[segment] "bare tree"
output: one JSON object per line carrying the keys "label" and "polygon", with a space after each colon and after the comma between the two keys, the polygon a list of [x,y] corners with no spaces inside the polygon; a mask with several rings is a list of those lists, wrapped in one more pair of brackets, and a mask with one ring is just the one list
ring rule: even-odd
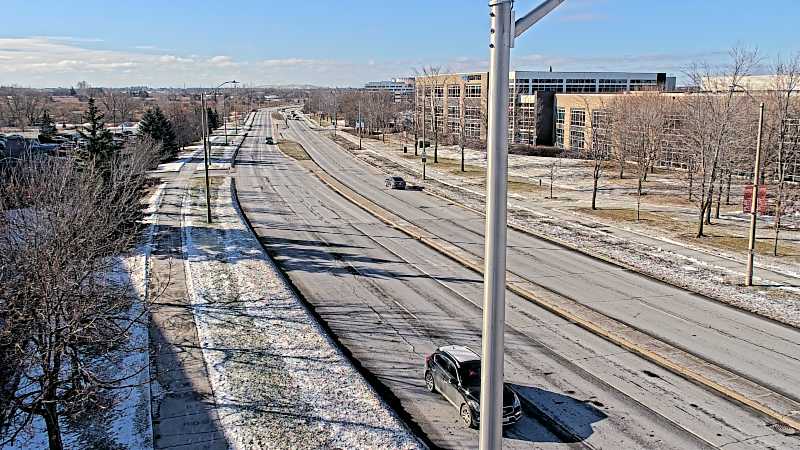
{"label": "bare tree", "polygon": [[[612,112],[604,107],[593,109],[591,119],[591,128],[590,145],[582,149],[582,157],[591,161],[592,167],[593,186],[592,195],[592,209],[597,210],[596,202],[599,182],[602,175],[603,164],[609,157],[611,153],[612,131]],[[588,102],[586,109],[588,109]]]}
{"label": "bare tree", "polygon": [[550,163],[548,166],[547,176],[549,180],[549,195],[548,199],[553,199],[553,190],[554,182],[557,178],[559,174],[561,167],[561,157],[557,158],[552,158]]}
{"label": "bare tree", "polygon": [[616,99],[612,102],[611,107],[613,118],[613,133],[617,136],[614,140],[617,144],[626,147],[624,153],[630,157],[636,165],[637,183],[637,203],[636,208],[637,222],[640,218],[641,198],[643,191],[643,184],[646,180],[647,173],[653,165],[656,159],[661,153],[666,137],[666,114],[667,105],[665,99],[657,92],[643,92]]}
{"label": "bare tree", "polygon": [[775,138],[774,144],[769,146],[773,149],[771,160],[775,166],[775,175],[777,186],[775,210],[773,255],[778,256],[779,235],[785,200],[787,173],[792,165],[796,165],[800,159],[800,111],[795,98],[800,87],[800,52],[786,61],[778,60],[774,67],[775,75],[768,99],[772,120],[768,120],[768,125]]}
{"label": "bare tree", "polygon": [[24,160],[0,174],[4,180],[0,188],[0,283],[0,365],[6,369],[0,390],[0,446],[10,442],[37,416],[45,421],[50,449],[63,449],[61,418],[73,418],[109,407],[116,400],[111,393],[134,384],[130,370],[123,370],[125,362],[120,355],[144,349],[131,348],[130,332],[144,312],[144,307],[133,315],[130,281],[112,274],[117,266],[113,258],[127,251],[136,243],[139,236],[137,222],[141,215],[141,199],[147,178],[145,171],[158,153],[152,144],[139,143],[140,147],[118,151],[110,162],[110,175],[96,173],[92,166],[82,168],[69,158],[41,158]]}
{"label": "bare tree", "polygon": [[32,125],[41,115],[46,105],[47,97],[41,93],[30,89],[21,89],[17,88],[11,90],[5,99],[6,109],[10,124],[18,127],[25,131],[26,126]]}
{"label": "bare tree", "polygon": [[720,69],[707,63],[695,64],[687,70],[687,76],[698,86],[702,86],[705,92],[689,95],[681,98],[685,116],[684,136],[688,148],[697,162],[701,184],[701,192],[699,202],[697,237],[704,237],[704,226],[710,215],[715,185],[719,180],[720,162],[730,156],[730,152],[749,144],[752,134],[748,122],[748,114],[752,115],[752,101],[749,96],[737,91],[742,83],[742,79],[749,74],[758,62],[757,51],[734,48],[730,53],[731,62],[725,67]]}

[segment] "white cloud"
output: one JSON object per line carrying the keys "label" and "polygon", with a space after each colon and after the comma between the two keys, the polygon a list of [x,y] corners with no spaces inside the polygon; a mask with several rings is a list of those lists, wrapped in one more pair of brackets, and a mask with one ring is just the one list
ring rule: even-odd
{"label": "white cloud", "polygon": [[[367,81],[414,75],[414,68],[430,65],[440,66],[443,72],[483,71],[488,69],[487,58],[462,56],[439,60],[403,59],[384,60],[369,58],[357,61],[330,59],[312,59],[296,57],[250,61],[238,60],[228,55],[202,56],[193,54],[183,55],[147,47],[136,50],[104,50],[88,47],[82,41],[69,38],[27,37],[23,38],[0,38],[0,84],[14,84],[22,86],[70,86],[83,79],[96,86],[120,86],[139,85],[162,86],[203,86],[216,85],[222,80],[235,78],[249,85],[312,84],[323,86],[358,86]],[[725,53],[708,52],[682,55],[659,54],[577,57],[537,54],[513,54],[512,64],[516,69],[545,70],[552,65],[555,70],[667,71],[677,73],[692,60],[715,60]]]}

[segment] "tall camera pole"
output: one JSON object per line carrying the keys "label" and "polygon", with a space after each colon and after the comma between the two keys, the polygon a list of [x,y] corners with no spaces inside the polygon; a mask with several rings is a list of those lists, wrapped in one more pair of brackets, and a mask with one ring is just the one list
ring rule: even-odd
{"label": "tall camera pole", "polygon": [[515,37],[519,36],[565,0],[547,0],[515,23],[513,11],[513,0],[490,0],[489,5],[491,19],[489,89],[488,95],[487,180],[484,287],[480,419],[480,448],[485,450],[502,448],[502,417],[504,346],[505,288],[507,227],[508,113],[508,96],[510,53]]}

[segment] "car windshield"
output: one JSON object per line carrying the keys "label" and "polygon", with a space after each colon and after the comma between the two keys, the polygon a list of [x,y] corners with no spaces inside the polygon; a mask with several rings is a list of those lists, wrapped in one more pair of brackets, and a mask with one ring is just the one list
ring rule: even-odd
{"label": "car windshield", "polygon": [[399,181],[403,181],[404,180],[400,177],[393,177],[393,180],[399,182]]}
{"label": "car windshield", "polygon": [[460,379],[463,386],[480,386],[481,377],[480,374],[480,361],[476,360],[477,361],[469,361],[462,363],[458,370]]}

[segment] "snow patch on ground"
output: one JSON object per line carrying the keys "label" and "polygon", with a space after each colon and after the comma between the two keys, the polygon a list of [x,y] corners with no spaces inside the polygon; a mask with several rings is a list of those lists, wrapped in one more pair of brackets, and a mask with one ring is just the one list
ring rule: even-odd
{"label": "snow patch on ground", "polygon": [[236,449],[273,448],[424,448],[421,444],[346,359],[295,295],[277,268],[241,220],[231,201],[230,180],[226,179],[213,190],[214,224],[208,227],[202,217],[202,188],[194,185],[185,199],[182,213],[187,277],[196,323],[220,418],[228,442]]}

